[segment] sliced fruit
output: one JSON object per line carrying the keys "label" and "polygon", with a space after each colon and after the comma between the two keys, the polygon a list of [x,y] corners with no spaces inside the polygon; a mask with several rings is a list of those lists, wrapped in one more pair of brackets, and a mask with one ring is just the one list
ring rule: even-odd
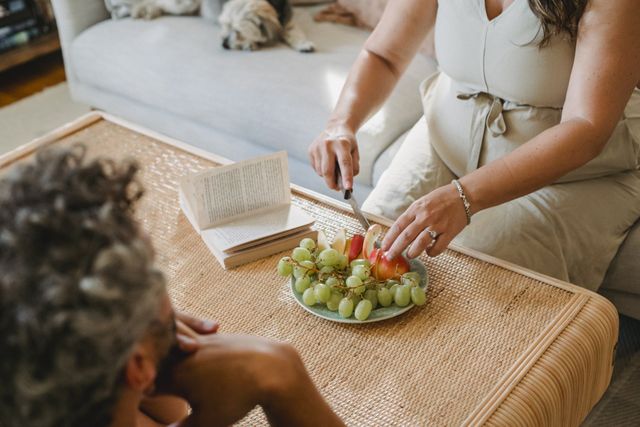
{"label": "sliced fruit", "polygon": [[345,247],[344,254],[347,255],[349,254],[352,241],[352,238],[347,238],[346,241]]}
{"label": "sliced fruit", "polygon": [[386,257],[381,249],[375,248],[369,256],[369,260],[372,264],[371,273],[377,280],[385,280],[398,278],[410,270],[410,265],[407,259],[402,255],[400,255],[391,260]]}
{"label": "sliced fruit", "polygon": [[345,250],[346,242],[346,231],[343,229],[341,229],[337,231],[332,244],[331,247],[336,250],[340,254],[344,254]]}
{"label": "sliced fruit", "polygon": [[363,246],[363,254],[366,259],[369,259],[371,254],[375,247],[375,245],[382,233],[382,227],[378,224],[374,224],[369,227],[364,237]]}
{"label": "sliced fruit", "polygon": [[325,233],[321,230],[319,230],[317,234],[317,246],[318,252],[322,252],[324,250],[329,248],[330,246],[328,242],[328,240]]}
{"label": "sliced fruit", "polygon": [[384,255],[382,251],[375,248],[374,248],[370,254],[369,255],[368,259],[371,265],[370,271],[373,276],[374,277],[379,280],[378,270],[378,266],[380,261],[381,256]]}
{"label": "sliced fruit", "polygon": [[345,253],[348,256],[349,262],[359,257],[362,251],[363,247],[364,240],[364,236],[357,234],[350,239],[350,243]]}

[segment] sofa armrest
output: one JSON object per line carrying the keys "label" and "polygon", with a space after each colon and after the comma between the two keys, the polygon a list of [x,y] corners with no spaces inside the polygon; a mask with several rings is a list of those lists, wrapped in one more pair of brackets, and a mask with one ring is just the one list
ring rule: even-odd
{"label": "sofa armrest", "polygon": [[70,52],[70,46],[74,39],[84,30],[110,17],[106,8],[104,0],[52,0],[52,4],[58,29],[64,59],[66,76],[72,91],[76,79]]}

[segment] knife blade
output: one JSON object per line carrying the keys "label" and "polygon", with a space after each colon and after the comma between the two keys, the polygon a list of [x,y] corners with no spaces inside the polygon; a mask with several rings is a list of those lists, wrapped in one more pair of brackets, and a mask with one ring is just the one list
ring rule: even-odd
{"label": "knife blade", "polygon": [[370,224],[362,212],[353,194],[353,189],[344,189],[342,185],[341,172],[338,164],[336,161],[335,169],[336,181],[339,187],[343,192],[344,199],[348,202],[352,209],[354,215],[363,228],[365,232],[370,228]]}
{"label": "knife blade", "polygon": [[366,218],[362,212],[353,194],[353,190],[344,190],[344,199],[349,203],[356,218],[366,232],[369,229],[370,225],[369,221]]}

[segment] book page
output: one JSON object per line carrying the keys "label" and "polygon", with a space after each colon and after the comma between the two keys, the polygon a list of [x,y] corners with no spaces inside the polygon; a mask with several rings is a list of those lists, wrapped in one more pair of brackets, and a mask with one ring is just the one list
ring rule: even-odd
{"label": "book page", "polygon": [[210,238],[218,249],[226,253],[251,242],[259,242],[267,237],[280,235],[313,225],[314,219],[307,214],[302,209],[290,204],[264,212],[259,215],[252,215],[226,222],[202,231],[203,238]]}
{"label": "book page", "polygon": [[184,181],[182,186],[189,202],[193,204],[197,223],[202,230],[225,222],[272,209],[276,207],[289,204],[291,196],[289,184],[288,166],[286,152],[277,153],[208,170],[190,177]]}
{"label": "book page", "polygon": [[180,206],[188,220],[194,228],[201,236],[208,248],[218,261],[225,269],[234,267],[238,265],[256,260],[284,250],[292,249],[297,246],[300,240],[307,237],[317,240],[317,233],[309,228],[303,228],[279,238],[253,246],[248,246],[241,250],[230,252],[224,252],[215,246],[215,240],[208,230],[202,231],[198,229],[196,221],[187,201],[187,195],[183,192],[181,187],[179,194],[179,200]]}

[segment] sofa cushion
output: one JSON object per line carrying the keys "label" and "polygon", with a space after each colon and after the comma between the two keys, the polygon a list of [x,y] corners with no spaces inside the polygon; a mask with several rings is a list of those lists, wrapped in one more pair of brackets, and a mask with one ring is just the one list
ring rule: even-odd
{"label": "sofa cushion", "polygon": [[[252,52],[228,51],[221,48],[218,28],[198,17],[162,17],[152,21],[126,19],[105,21],[90,28],[78,36],[72,46],[74,73],[82,83],[211,127],[223,133],[274,150],[287,150],[292,157],[307,162],[307,147],[323,128],[349,70],[368,34],[363,30],[326,23],[314,23],[312,16],[319,8],[296,8],[294,18],[317,47],[317,53],[301,54],[283,45]],[[423,57],[417,57],[382,110],[364,126],[360,136],[362,167],[360,181],[370,185],[374,161],[385,148],[414,123],[422,113],[417,87],[420,81],[433,71],[434,64]],[[216,152],[213,140],[210,150]]]}
{"label": "sofa cushion", "polygon": [[376,185],[380,179],[385,170],[390,166],[391,162],[401,147],[410,131],[409,129],[399,137],[390,145],[384,150],[376,160],[373,167],[372,176],[372,187]]}
{"label": "sofa cushion", "polygon": [[640,220],[634,224],[610,265],[604,280],[600,288],[600,292],[611,299],[617,307],[623,314],[640,319],[640,305],[630,304],[630,300],[640,301],[640,264],[639,260],[640,248]]}

